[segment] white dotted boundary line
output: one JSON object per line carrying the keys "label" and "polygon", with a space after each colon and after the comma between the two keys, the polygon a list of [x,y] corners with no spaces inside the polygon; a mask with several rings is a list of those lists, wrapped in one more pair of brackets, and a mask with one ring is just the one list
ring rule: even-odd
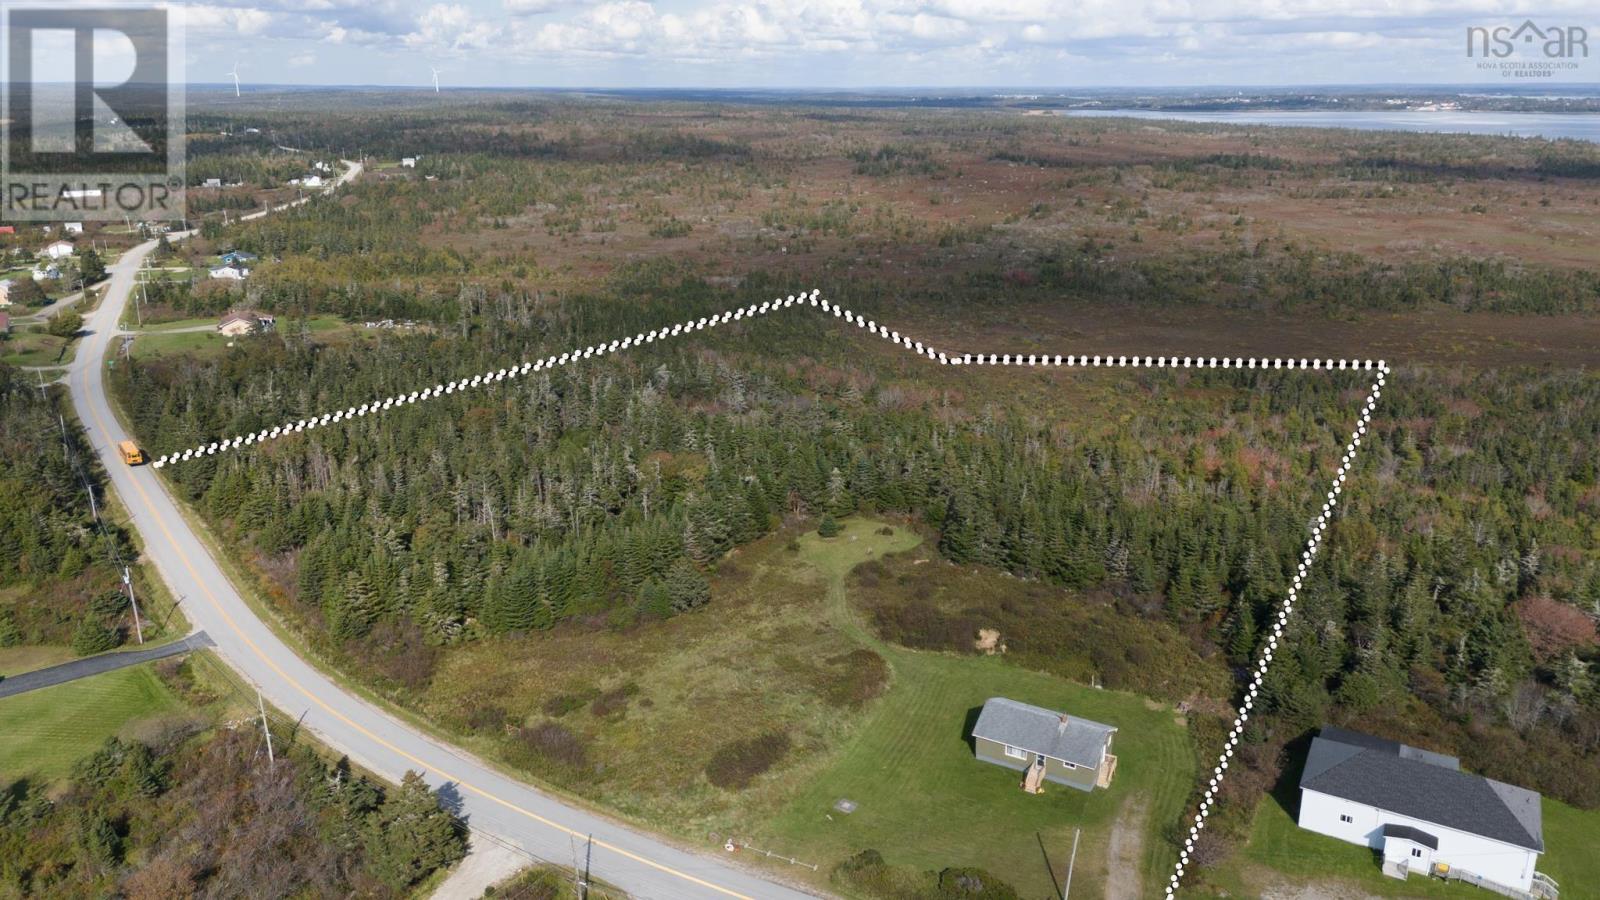
{"label": "white dotted boundary line", "polygon": [[1015,354],[946,354],[819,297],[819,289],[755,304],[533,361],[320,415],[164,455],[152,463],[155,468],[219,453],[414,403],[423,400],[566,365],[702,329],[765,314],[799,304],[819,309],[928,359],[947,365],[1007,365],[1061,367],[1116,367],[1293,370],[1371,370],[1384,368],[1383,360],[1276,358]]}
{"label": "white dotted boundary line", "polygon": [[1264,680],[1266,673],[1330,521],[1346,478],[1381,394],[1389,368],[1380,360],[1375,381],[1362,409],[1358,423],[1346,447],[1331,488],[1317,518],[1286,597],[1273,624],[1267,643],[1258,660],[1239,712],[1221,752],[1165,892],[1167,899],[1175,895],[1200,833],[1204,828],[1214,800]]}
{"label": "white dotted boundary line", "polygon": [[1256,667],[1240,711],[1224,745],[1165,893],[1168,898],[1174,896],[1254,703],[1309,568],[1314,559],[1390,369],[1385,361],[1368,359],[1090,355],[965,353],[951,356],[819,297],[820,291],[813,291],[752,305],[521,364],[307,419],[162,456],[152,464],[155,468],[221,452],[447,394],[561,366],[710,327],[762,315],[800,303],[822,310],[927,358],[946,365],[1003,365],[1061,367],[1118,367],[1328,371],[1377,371],[1377,376],[1316,521],[1289,590]]}

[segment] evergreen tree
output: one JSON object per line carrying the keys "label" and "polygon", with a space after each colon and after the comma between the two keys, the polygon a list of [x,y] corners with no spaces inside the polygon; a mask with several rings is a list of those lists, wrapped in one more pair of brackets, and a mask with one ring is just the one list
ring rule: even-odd
{"label": "evergreen tree", "polygon": [[686,559],[681,559],[668,570],[665,580],[665,586],[672,610],[676,612],[684,612],[706,604],[710,599],[710,590],[709,583],[705,576]]}
{"label": "evergreen tree", "polygon": [[455,862],[465,854],[466,842],[454,820],[439,804],[438,800],[419,773],[407,771],[399,789],[384,802],[368,826],[366,847],[372,871],[384,883],[397,890],[412,885],[427,873]]}

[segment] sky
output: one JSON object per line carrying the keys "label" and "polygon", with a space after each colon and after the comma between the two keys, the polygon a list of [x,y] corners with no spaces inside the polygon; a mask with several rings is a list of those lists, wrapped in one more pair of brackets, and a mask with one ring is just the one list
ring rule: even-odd
{"label": "sky", "polygon": [[248,84],[367,84],[428,86],[435,68],[444,87],[744,87],[777,88],[1165,86],[1403,83],[1508,84],[1500,71],[1481,70],[1466,54],[1468,27],[1514,26],[1531,17],[1539,26],[1583,27],[1594,46],[1576,70],[1534,83],[1600,83],[1600,4],[1592,0],[1550,0],[1536,6],[1512,0],[820,0],[447,0],[231,0],[186,4],[187,81],[222,84],[236,63],[241,81]]}

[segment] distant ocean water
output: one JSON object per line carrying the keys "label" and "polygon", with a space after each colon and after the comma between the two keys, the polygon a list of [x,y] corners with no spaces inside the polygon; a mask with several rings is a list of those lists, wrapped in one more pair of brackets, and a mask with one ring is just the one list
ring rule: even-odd
{"label": "distant ocean water", "polygon": [[1211,123],[1406,131],[1576,139],[1600,142],[1600,115],[1474,111],[1355,111],[1333,110],[1305,111],[1226,111],[1076,110],[1058,111],[1068,117],[1119,117]]}

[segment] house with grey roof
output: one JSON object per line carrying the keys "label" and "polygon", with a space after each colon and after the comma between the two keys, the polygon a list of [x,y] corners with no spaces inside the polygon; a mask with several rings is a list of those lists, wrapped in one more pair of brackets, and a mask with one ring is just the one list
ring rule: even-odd
{"label": "house with grey roof", "polygon": [[1411,874],[1432,875],[1504,888],[1514,896],[1554,896],[1554,884],[1535,870],[1538,857],[1544,850],[1540,794],[1462,771],[1457,758],[1334,726],[1323,726],[1311,744],[1299,784],[1300,807],[1297,819],[1299,827],[1381,852],[1384,873],[1402,880]]}
{"label": "house with grey roof", "polygon": [[1116,728],[1076,716],[996,696],[986,701],[972,730],[975,754],[981,760],[1024,772],[1023,788],[1037,794],[1045,780],[1086,791],[1110,786],[1118,759],[1109,752]]}

